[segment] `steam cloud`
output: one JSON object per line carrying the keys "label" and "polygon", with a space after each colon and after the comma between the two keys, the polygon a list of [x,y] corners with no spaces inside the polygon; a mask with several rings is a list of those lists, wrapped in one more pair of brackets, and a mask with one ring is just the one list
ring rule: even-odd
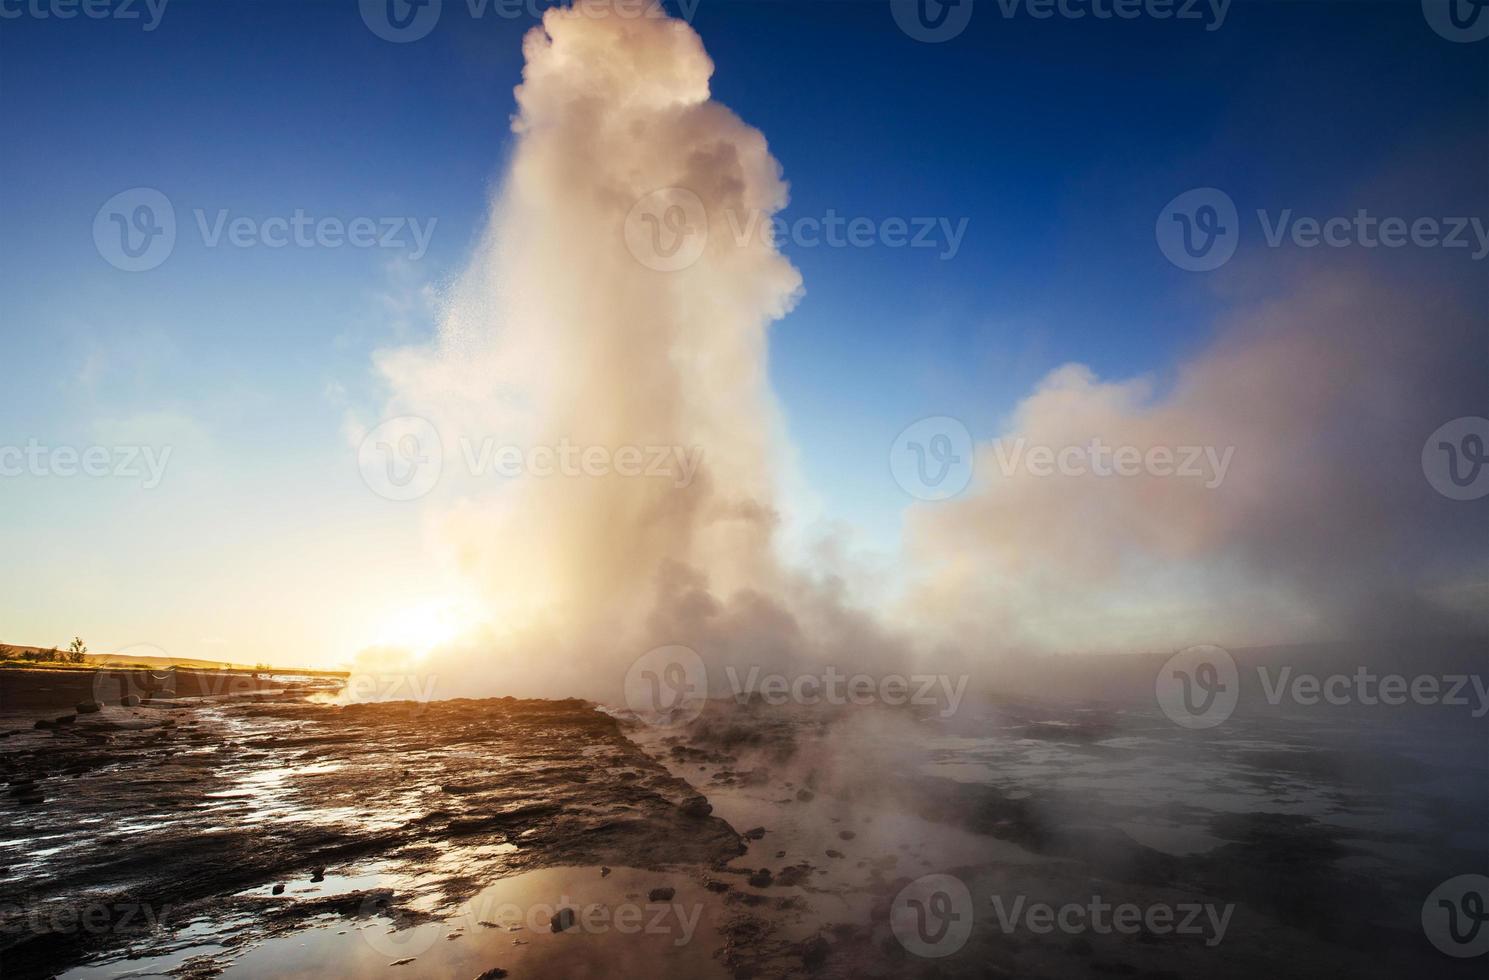
{"label": "steam cloud", "polygon": [[[673,19],[596,16],[592,5],[584,10],[551,9],[525,39],[526,68],[517,95],[516,149],[480,252],[452,297],[435,346],[386,352],[378,364],[395,392],[388,412],[433,420],[449,453],[463,437],[494,437],[503,444],[620,448],[671,447],[703,455],[691,482],[609,474],[578,479],[517,477],[493,494],[490,483],[441,487],[456,501],[439,520],[436,534],[479,588],[494,628],[440,655],[488,692],[616,697],[630,661],[653,646],[685,643],[711,662],[782,665],[796,657],[844,655],[849,663],[890,642],[834,592],[786,573],[775,557],[774,442],[779,425],[766,371],[767,326],[790,310],[801,289],[801,277],[763,235],[740,241],[726,233],[728,215],[773,214],[785,205],[787,188],[761,134],[708,96],[713,65],[689,25]],[[697,195],[714,230],[702,255],[686,269],[659,272],[640,260],[625,243],[626,217],[638,200],[654,194]]]}
{"label": "steam cloud", "polygon": [[[434,344],[382,352],[377,365],[393,391],[385,413],[431,419],[451,456],[487,437],[512,445],[702,449],[702,465],[689,484],[611,474],[576,479],[519,477],[499,484],[450,471],[431,505],[433,538],[477,589],[490,626],[436,653],[422,669],[460,678],[457,694],[580,695],[615,701],[632,659],[656,645],[688,644],[711,666],[831,663],[858,670],[903,670],[933,652],[937,671],[995,662],[997,653],[1324,638],[1377,622],[1442,624],[1454,602],[1440,590],[1485,580],[1482,558],[1443,543],[1463,521],[1423,483],[1417,457],[1427,432],[1472,408],[1474,319],[1444,290],[1431,308],[1354,269],[1309,270],[1289,293],[1255,303],[1159,390],[1151,380],[1103,381],[1078,364],[1057,370],[1019,406],[1004,437],[1036,445],[1196,445],[1235,450],[1221,486],[1158,477],[1059,479],[1001,473],[991,443],[979,448],[977,483],[963,499],[911,508],[904,555],[912,582],[892,620],[856,610],[849,582],[787,569],[776,554],[775,468],[781,426],[766,376],[767,329],[796,302],[802,280],[766,237],[728,235],[728,215],[773,214],[786,204],[786,186],[762,135],[708,95],[712,65],[693,29],[676,19],[599,16],[554,8],[527,37],[513,157],[481,248],[451,295]],[[712,230],[697,261],[675,272],[652,269],[627,247],[626,216],[647,195],[689,201],[696,194]]]}

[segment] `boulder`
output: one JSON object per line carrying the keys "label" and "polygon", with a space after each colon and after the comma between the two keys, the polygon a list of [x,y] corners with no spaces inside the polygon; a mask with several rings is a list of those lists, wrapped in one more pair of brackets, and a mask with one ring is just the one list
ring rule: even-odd
{"label": "boulder", "polygon": [[562,908],[553,915],[550,921],[552,933],[559,933],[573,926],[577,917],[575,911],[571,908]]}

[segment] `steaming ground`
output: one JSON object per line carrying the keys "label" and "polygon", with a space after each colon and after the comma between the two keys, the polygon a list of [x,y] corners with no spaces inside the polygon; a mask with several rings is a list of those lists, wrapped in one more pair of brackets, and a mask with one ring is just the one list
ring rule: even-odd
{"label": "steaming ground", "polygon": [[[1183,730],[1143,701],[967,697],[951,717],[923,707],[769,705],[756,700],[713,700],[689,723],[663,728],[581,701],[454,700],[337,706],[303,690],[195,698],[53,719],[39,687],[24,709],[0,711],[0,813],[0,964],[7,977],[491,977],[738,977],[1313,977],[1478,976],[1473,960],[1449,961],[1430,946],[1421,928],[1424,897],[1445,879],[1478,868],[1485,848],[1482,728],[1466,715],[1453,725],[1434,712],[1316,714],[1240,710],[1217,731]],[[916,949],[903,912],[925,875],[960,882],[968,898],[950,911],[968,926],[962,942],[931,957]],[[1029,909],[1090,909],[1094,903],[1172,915],[1131,931],[1041,924]],[[552,928],[566,907],[576,922]]]}

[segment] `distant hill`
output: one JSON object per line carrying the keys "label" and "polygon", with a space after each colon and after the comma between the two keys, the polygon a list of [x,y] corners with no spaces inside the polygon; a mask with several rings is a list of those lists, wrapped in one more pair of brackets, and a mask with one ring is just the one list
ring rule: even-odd
{"label": "distant hill", "polygon": [[[322,674],[343,676],[345,672],[330,670],[311,670],[281,666],[271,666],[249,665],[195,658],[165,657],[149,655],[88,653],[84,655],[84,666],[122,666],[133,665],[155,668],[178,667],[211,670],[222,669],[249,671]],[[33,655],[51,651],[49,647],[26,646],[0,643],[0,661],[23,660],[26,654]],[[47,666],[70,666],[65,662],[54,664],[43,660]],[[64,656],[67,650],[59,648]]]}

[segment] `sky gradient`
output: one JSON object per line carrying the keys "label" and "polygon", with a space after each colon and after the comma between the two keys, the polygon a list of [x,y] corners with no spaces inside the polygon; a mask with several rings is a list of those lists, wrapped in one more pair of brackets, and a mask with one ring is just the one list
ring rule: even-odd
{"label": "sky gradient", "polygon": [[[510,127],[529,16],[479,15],[449,0],[426,38],[391,44],[367,28],[355,2],[175,3],[149,31],[139,21],[17,17],[0,20],[0,92],[5,115],[0,208],[0,341],[9,370],[0,397],[0,446],[171,446],[159,487],[131,477],[0,477],[0,641],[52,645],[82,634],[97,651],[146,645],[171,655],[251,662],[337,663],[371,644],[424,642],[450,598],[466,595],[458,574],[430,557],[428,525],[363,485],[347,418],[377,419],[388,396],[376,352],[429,339],[442,301],[475,251],[514,142]],[[924,416],[955,416],[979,442],[997,437],[1043,378],[1072,361],[1110,382],[1146,377],[1160,399],[1238,311],[1295,288],[1297,272],[1319,260],[1392,262],[1392,275],[1489,323],[1485,262],[1465,250],[1267,249],[1252,213],[1462,215],[1489,220],[1489,41],[1453,44],[1433,32],[1417,3],[1235,3],[1216,31],[1199,23],[1009,18],[980,2],[964,33],[941,44],[920,43],[898,28],[887,3],[700,2],[692,21],[715,65],[711,95],[764,134],[791,190],[783,217],[929,218],[966,229],[956,248],[780,246],[805,282],[799,305],[772,328],[768,370],[791,448],[782,501],[791,549],[804,550],[829,525],[868,569],[895,567],[911,499],[889,474],[888,454],[898,432]],[[212,224],[224,218],[412,219],[431,230],[427,249],[209,244]],[[1239,205],[1244,227],[1238,257],[1213,274],[1181,270],[1155,244],[1155,218],[1178,193],[1220,187]],[[95,215],[115,193],[154,187],[174,205],[178,238],[167,260],[146,272],[121,272],[95,246]],[[1442,418],[1486,413],[1482,389],[1446,384]],[[1481,329],[1461,351],[1461,363],[1484,378],[1489,346]]]}

